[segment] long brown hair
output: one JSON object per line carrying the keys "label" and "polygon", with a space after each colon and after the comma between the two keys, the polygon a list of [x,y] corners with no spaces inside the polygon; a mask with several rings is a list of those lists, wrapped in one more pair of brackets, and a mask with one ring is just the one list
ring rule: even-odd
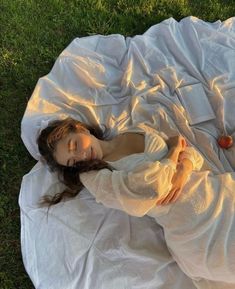
{"label": "long brown hair", "polygon": [[87,130],[97,138],[103,140],[103,133],[99,127],[92,127],[77,120],[71,118],[67,118],[63,120],[57,120],[50,123],[46,128],[42,130],[37,140],[39,151],[43,158],[46,162],[51,170],[57,172],[60,180],[62,182],[66,185],[67,189],[62,192],[52,196],[47,195],[42,198],[41,205],[48,205],[50,206],[58,203],[66,198],[71,198],[77,196],[84,186],[80,180],[79,174],[83,172],[87,172],[91,170],[98,170],[106,168],[112,171],[112,167],[106,162],[102,160],[96,160],[82,161],[76,162],[75,166],[71,167],[61,165],[57,163],[53,155],[58,141],[64,137],[69,133],[74,132],[83,132]]}

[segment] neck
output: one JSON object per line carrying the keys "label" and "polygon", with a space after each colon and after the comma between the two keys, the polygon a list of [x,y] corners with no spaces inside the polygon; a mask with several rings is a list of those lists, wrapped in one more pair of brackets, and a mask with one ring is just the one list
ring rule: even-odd
{"label": "neck", "polygon": [[100,140],[99,139],[100,144],[103,154],[103,159],[108,159],[108,157],[114,153],[117,149],[118,145],[120,144],[120,140],[118,136],[108,141]]}

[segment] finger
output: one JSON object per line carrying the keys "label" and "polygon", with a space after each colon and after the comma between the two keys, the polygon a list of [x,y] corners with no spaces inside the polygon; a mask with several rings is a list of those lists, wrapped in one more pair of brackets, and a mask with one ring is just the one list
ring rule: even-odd
{"label": "finger", "polygon": [[162,202],[161,205],[167,205],[174,196],[175,194],[175,190],[176,189],[170,191],[170,192]]}
{"label": "finger", "polygon": [[169,202],[172,203],[176,202],[179,197],[180,197],[181,193],[181,189],[180,189],[176,190],[176,191],[174,195]]}
{"label": "finger", "polygon": [[167,197],[163,198],[157,201],[156,204],[157,205],[161,205],[165,203],[163,202],[165,202]]}
{"label": "finger", "polygon": [[181,144],[182,148],[185,149],[186,147],[186,140],[183,138],[182,137]]}
{"label": "finger", "polygon": [[165,199],[161,199],[157,201],[156,204],[157,205],[161,205],[164,200]]}
{"label": "finger", "polygon": [[179,137],[179,141],[182,147],[185,147],[186,145],[186,140],[181,134]]}
{"label": "finger", "polygon": [[176,202],[178,198],[179,198],[181,194],[182,188],[178,189],[176,189],[174,190],[174,194],[172,194],[170,198],[170,195],[169,197],[166,201],[166,198],[162,204],[163,205],[165,205]]}
{"label": "finger", "polygon": [[172,189],[168,194],[166,197],[161,199],[156,202],[156,205],[165,205],[169,203],[180,195],[181,189],[180,189],[174,188],[176,189]]}

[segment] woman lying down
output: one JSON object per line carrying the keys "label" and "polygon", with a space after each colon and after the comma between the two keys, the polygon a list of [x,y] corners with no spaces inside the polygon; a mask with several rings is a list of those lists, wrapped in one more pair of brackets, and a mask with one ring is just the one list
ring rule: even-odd
{"label": "woman lying down", "polygon": [[235,173],[227,173],[215,176],[212,171],[203,170],[203,159],[195,149],[186,145],[185,139],[181,136],[170,138],[166,141],[162,138],[160,133],[145,125],[140,125],[116,136],[110,140],[104,140],[99,130],[72,119],[66,119],[53,122],[41,132],[38,141],[39,150],[51,169],[56,170],[62,180],[69,189],[53,197],[45,196],[43,202],[49,205],[55,204],[66,198],[75,196],[84,187],[100,202],[109,207],[122,210],[131,215],[140,217],[146,215],[153,217],[163,227],[167,244],[171,252],[181,269],[190,277],[195,280],[205,279],[235,284]]}

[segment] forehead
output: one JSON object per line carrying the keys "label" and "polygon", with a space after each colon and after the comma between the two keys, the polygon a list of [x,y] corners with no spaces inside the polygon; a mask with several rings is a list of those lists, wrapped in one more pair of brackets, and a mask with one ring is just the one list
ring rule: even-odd
{"label": "forehead", "polygon": [[81,135],[88,134],[89,131],[87,129],[83,128],[75,128],[74,130],[70,130],[64,131],[61,135],[59,131],[58,135],[57,132],[54,132],[54,133],[58,138],[57,143],[59,143],[59,142],[64,140],[70,137],[73,137]]}
{"label": "forehead", "polygon": [[74,140],[74,139],[78,140],[79,139],[83,139],[86,135],[87,137],[87,133],[85,132],[70,132],[64,136],[60,139],[58,140],[55,146],[55,151],[56,151],[64,146],[67,146],[68,144],[71,139]]}

